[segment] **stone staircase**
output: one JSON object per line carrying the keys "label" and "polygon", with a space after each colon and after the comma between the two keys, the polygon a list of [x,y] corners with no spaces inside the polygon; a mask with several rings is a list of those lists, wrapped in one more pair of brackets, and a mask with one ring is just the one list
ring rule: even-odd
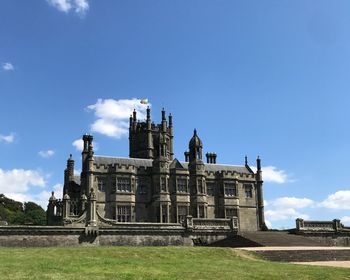
{"label": "stone staircase", "polygon": [[303,250],[299,250],[296,248],[292,250],[288,249],[288,250],[279,249],[281,250],[256,250],[255,253],[259,255],[263,258],[270,261],[289,262],[304,262],[327,261],[350,261],[350,249],[343,250],[336,250],[335,248],[329,247],[329,249],[324,249],[320,250],[313,248],[309,250],[304,248]]}
{"label": "stone staircase", "polygon": [[257,232],[239,232],[238,235],[234,236],[209,244],[209,246],[218,247],[254,247],[277,246],[313,246],[311,247],[319,246],[323,246],[325,245],[318,242],[307,237],[290,233],[287,231],[261,231]]}
{"label": "stone staircase", "polygon": [[301,262],[324,261],[350,261],[350,248],[344,247],[334,247],[323,244],[305,236],[293,234],[286,231],[262,231],[258,232],[239,232],[236,236],[232,236],[212,243],[206,246],[221,247],[232,247],[236,248],[251,247],[259,247],[257,248],[245,248],[245,250],[253,251],[264,259],[272,261],[289,262]]}

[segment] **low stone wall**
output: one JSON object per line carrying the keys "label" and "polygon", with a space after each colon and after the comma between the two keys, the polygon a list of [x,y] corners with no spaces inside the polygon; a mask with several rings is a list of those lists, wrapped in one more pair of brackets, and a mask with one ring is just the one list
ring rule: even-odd
{"label": "low stone wall", "polygon": [[234,233],[229,228],[217,229],[211,229],[207,228],[199,229],[187,229],[178,224],[157,224],[146,223],[142,224],[122,224],[111,227],[90,228],[86,227],[47,226],[42,227],[30,226],[0,226],[0,247],[32,247],[55,246],[122,246],[126,245],[131,246],[193,246],[193,240],[200,239],[203,244],[209,243],[226,238]]}
{"label": "low stone wall", "polygon": [[299,234],[316,241],[323,245],[328,246],[342,246],[349,247],[350,245],[350,232],[348,233],[339,233],[319,232],[302,232],[304,233],[299,233]]}

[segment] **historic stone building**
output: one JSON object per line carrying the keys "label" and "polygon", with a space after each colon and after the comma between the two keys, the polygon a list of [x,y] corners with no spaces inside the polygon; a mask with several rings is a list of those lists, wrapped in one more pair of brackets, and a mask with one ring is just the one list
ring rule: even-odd
{"label": "historic stone building", "polygon": [[206,219],[226,219],[237,217],[239,229],[243,231],[254,231],[262,229],[264,225],[264,207],[263,203],[261,163],[258,157],[257,162],[257,173],[253,172],[245,159],[245,165],[225,165],[216,163],[216,153],[206,153],[206,163],[202,160],[203,150],[203,144],[196,131],[190,140],[188,150],[184,153],[186,161],[180,161],[174,157],[174,140],[172,116],[168,115],[168,121],[163,108],[161,124],[156,125],[151,121],[150,110],[148,107],[146,121],[138,121],[135,110],[130,118],[129,137],[129,158],[102,156],[94,155],[93,144],[93,135],[83,135],[82,171],[79,177],[74,174],[74,161],[71,156],[67,162],[67,168],[64,173],[64,195],[63,200],[57,200],[53,194],[49,201],[48,210],[48,225],[84,222],[90,226],[97,226],[100,222],[107,223],[130,223],[141,222],[164,223],[181,223],[189,216]]}

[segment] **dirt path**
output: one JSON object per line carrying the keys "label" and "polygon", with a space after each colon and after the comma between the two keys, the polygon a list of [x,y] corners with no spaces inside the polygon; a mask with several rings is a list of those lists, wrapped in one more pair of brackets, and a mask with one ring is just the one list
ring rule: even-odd
{"label": "dirt path", "polygon": [[321,266],[341,267],[346,268],[350,268],[350,261],[319,261],[317,262],[291,262],[294,264],[310,265]]}
{"label": "dirt path", "polygon": [[235,248],[238,249],[250,251],[279,251],[284,250],[282,251],[287,251],[292,250],[290,251],[303,250],[350,250],[350,247],[335,247],[331,246],[325,247],[307,247],[299,246],[301,247],[295,246],[291,247],[247,247]]}

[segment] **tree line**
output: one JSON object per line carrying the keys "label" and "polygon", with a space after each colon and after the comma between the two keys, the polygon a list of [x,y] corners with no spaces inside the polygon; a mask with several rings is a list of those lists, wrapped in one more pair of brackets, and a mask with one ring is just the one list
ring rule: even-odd
{"label": "tree line", "polygon": [[36,203],[32,202],[26,202],[22,203],[6,197],[4,194],[0,194],[0,220],[2,223],[6,223],[10,225],[46,225],[46,213],[44,209]]}

